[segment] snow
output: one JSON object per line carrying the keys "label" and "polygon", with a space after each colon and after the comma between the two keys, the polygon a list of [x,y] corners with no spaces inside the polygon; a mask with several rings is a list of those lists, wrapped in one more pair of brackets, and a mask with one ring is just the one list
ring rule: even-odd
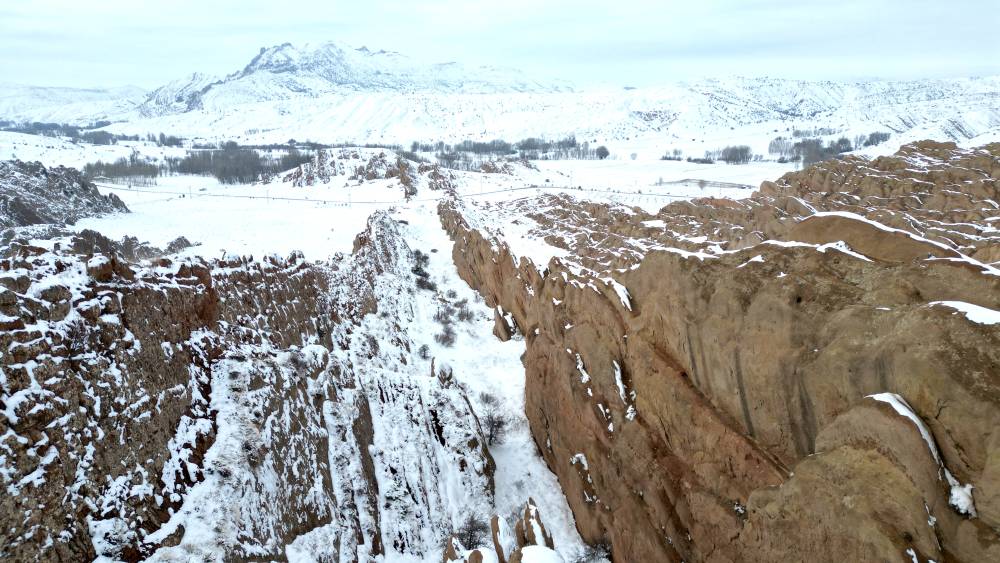
{"label": "snow", "polygon": [[970,321],[978,324],[989,325],[1000,324],[1000,311],[995,310],[969,303],[958,301],[936,301],[928,304],[932,306],[938,305],[948,307],[955,310],[956,314],[961,313]]}
{"label": "snow", "polygon": [[525,546],[522,550],[522,563],[564,563],[565,559],[559,555],[556,551],[543,546]]}
{"label": "snow", "polygon": [[752,263],[763,263],[764,259],[762,255],[756,255],[745,262],[737,266],[737,268],[742,268]]}
{"label": "snow", "polygon": [[[576,363],[576,367],[581,377],[580,381],[584,384],[588,383],[591,379],[589,374],[586,370],[582,358],[579,353],[575,353]],[[569,350],[566,351],[570,352]]]}
{"label": "snow", "polygon": [[441,329],[431,320],[438,306],[429,292],[420,292],[415,303],[418,321],[427,324],[414,327],[411,333],[417,342],[427,345],[439,366],[443,362],[453,368],[455,377],[469,389],[469,399],[478,413],[483,412],[482,393],[496,396],[507,413],[515,420],[504,441],[489,448],[496,464],[495,483],[495,513],[503,517],[523,508],[529,497],[534,499],[541,518],[554,541],[557,551],[571,558],[584,547],[576,528],[574,519],[556,478],[539,455],[524,414],[525,371],[519,359],[526,349],[523,338],[502,342],[492,335],[493,313],[459,277],[451,256],[453,244],[440,224],[434,203],[426,202],[398,207],[393,217],[409,222],[403,227],[412,248],[419,248],[431,256],[427,270],[442,292],[454,291],[459,300],[466,299],[475,319],[471,323],[458,327],[456,344],[452,347],[446,347],[435,341],[433,335]]}
{"label": "snow", "polygon": [[617,295],[623,307],[629,311],[632,311],[631,297],[627,289],[622,284],[611,278],[605,278],[603,281],[613,289]]}
{"label": "snow", "polygon": [[973,484],[962,485],[945,466],[930,430],[902,397],[894,393],[878,393],[867,397],[880,402],[888,403],[898,414],[907,418],[915,425],[923,438],[933,458],[939,467],[939,477],[942,473],[944,478],[948,483],[950,488],[949,504],[960,513],[973,517],[977,516],[972,496]]}
{"label": "snow", "polygon": [[[184,250],[181,255],[199,255],[218,259],[224,254],[262,256],[273,253],[285,256],[298,249],[311,259],[324,259],[338,252],[351,252],[355,235],[364,230],[369,213],[382,209],[388,209],[400,201],[401,192],[384,181],[369,182],[360,187],[331,187],[294,188],[289,185],[261,186],[223,186],[213,179],[197,176],[164,177],[156,189],[133,189],[104,185],[99,186],[101,193],[114,193],[124,201],[132,212],[80,220],[74,227],[78,229],[94,229],[112,238],[135,236],[163,249],[179,235],[201,245]],[[346,203],[353,198],[369,200],[374,203]],[[314,201],[319,199],[337,200],[333,203]],[[284,201],[278,197],[296,198]]]}

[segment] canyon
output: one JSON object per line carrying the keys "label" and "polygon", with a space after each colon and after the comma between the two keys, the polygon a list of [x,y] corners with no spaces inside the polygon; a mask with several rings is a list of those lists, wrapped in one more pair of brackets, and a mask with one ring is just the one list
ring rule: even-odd
{"label": "canyon", "polygon": [[[5,163],[4,188],[47,221],[21,221],[0,231],[0,344],[3,354],[0,454],[0,556],[14,560],[153,560],[492,561],[599,560],[604,545],[613,561],[980,561],[1000,559],[1000,144],[971,148],[925,140],[878,159],[847,155],[765,182],[745,198],[688,197],[655,209],[552,193],[475,197],[482,178],[537,173],[514,161],[476,173],[452,173],[377,150],[356,150],[349,168],[339,148],[289,173],[285,181],[304,191],[356,173],[369,190],[392,189],[393,199],[369,215],[347,249],[319,261],[302,255],[220,255],[180,237],[160,249],[139,238],[113,238],[92,229],[122,219],[139,193],[112,199],[65,170]],[[509,438],[491,441],[486,422],[496,399],[511,409]],[[462,544],[459,532],[470,518],[487,529],[476,546]]]}

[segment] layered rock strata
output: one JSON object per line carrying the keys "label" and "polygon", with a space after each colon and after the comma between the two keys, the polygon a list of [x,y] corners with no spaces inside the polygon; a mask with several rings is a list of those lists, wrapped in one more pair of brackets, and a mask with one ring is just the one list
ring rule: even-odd
{"label": "layered rock strata", "polygon": [[[453,256],[461,276],[497,309],[497,335],[525,335],[526,411],[536,444],[561,483],[585,540],[611,542],[615,561],[918,560],[984,561],[1000,558],[1000,288],[1000,271],[993,264],[1000,250],[1000,145],[965,151],[948,144],[919,143],[886,158],[833,160],[765,184],[745,201],[704,199],[671,204],[653,216],[636,209],[580,202],[564,196],[478,206],[455,199],[440,204],[441,221],[456,243]],[[541,247],[552,259],[536,258]]]}

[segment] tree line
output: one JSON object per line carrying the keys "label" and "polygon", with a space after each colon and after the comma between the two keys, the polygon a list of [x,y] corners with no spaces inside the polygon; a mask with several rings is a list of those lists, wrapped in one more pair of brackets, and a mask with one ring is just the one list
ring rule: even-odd
{"label": "tree line", "polygon": [[450,168],[468,170],[476,169],[484,160],[512,157],[524,160],[602,159],[610,155],[605,147],[593,146],[588,142],[579,142],[573,135],[550,141],[544,138],[530,137],[514,142],[498,139],[487,141],[475,141],[467,140],[453,144],[442,142],[430,143],[412,142],[409,153],[434,153],[438,161]]}
{"label": "tree line", "polygon": [[278,173],[294,168],[312,160],[312,154],[292,149],[286,149],[279,155],[261,154],[258,150],[240,147],[235,143],[227,143],[225,148],[219,149],[188,151],[186,157],[169,157],[160,165],[143,158],[134,153],[129,157],[106,163],[101,161],[85,165],[83,172],[91,180],[103,178],[114,183],[128,183],[141,186],[156,185],[156,177],[177,174],[213,176],[222,184],[246,184],[267,179]]}
{"label": "tree line", "polygon": [[820,138],[797,138],[790,139],[780,136],[770,141],[768,148],[770,154],[779,156],[778,162],[788,162],[801,161],[806,166],[861,148],[875,146],[888,140],[892,134],[886,132],[874,132],[867,135],[857,135],[853,141],[845,137],[825,142]]}

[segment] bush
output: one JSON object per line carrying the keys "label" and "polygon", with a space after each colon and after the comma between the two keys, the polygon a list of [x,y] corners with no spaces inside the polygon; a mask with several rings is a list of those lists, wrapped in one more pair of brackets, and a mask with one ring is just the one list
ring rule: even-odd
{"label": "bush", "polygon": [[418,249],[413,251],[412,256],[415,264],[411,271],[416,277],[416,286],[421,289],[432,291],[438,290],[436,284],[429,279],[429,274],[425,269],[429,262],[429,256]]}
{"label": "bush", "polygon": [[690,163],[703,164],[714,164],[714,160],[710,158],[695,158],[689,157],[685,160]]}
{"label": "bush", "polygon": [[845,152],[849,152],[852,148],[851,141],[844,137],[843,137],[824,145],[822,139],[816,138],[809,138],[803,139],[795,144],[793,148],[794,156],[802,159],[803,165],[806,166],[832,158]]}
{"label": "bush", "polygon": [[454,345],[457,336],[454,329],[451,324],[444,324],[442,327],[442,333],[435,335],[435,341],[446,347],[450,347]]}
{"label": "bush", "polygon": [[607,158],[610,154],[609,150],[603,145],[596,148],[596,153],[595,153],[598,158],[602,160]]}
{"label": "bush", "polygon": [[466,322],[471,322],[474,318],[473,312],[469,308],[467,299],[464,299],[456,303],[457,309],[457,317],[459,321]]}
{"label": "bush", "polygon": [[453,534],[456,539],[467,549],[473,549],[483,546],[490,532],[489,526],[484,522],[475,518],[473,515],[469,515],[466,519]]}
{"label": "bush", "polygon": [[434,320],[439,323],[443,325],[451,324],[453,315],[455,311],[450,304],[445,303],[444,306],[440,307],[436,312],[434,316]]}
{"label": "bush", "polygon": [[483,406],[482,411],[482,416],[480,420],[481,425],[487,445],[491,446],[502,442],[512,422],[512,418],[507,414],[498,398],[494,395],[483,392],[480,396],[480,400]]}

